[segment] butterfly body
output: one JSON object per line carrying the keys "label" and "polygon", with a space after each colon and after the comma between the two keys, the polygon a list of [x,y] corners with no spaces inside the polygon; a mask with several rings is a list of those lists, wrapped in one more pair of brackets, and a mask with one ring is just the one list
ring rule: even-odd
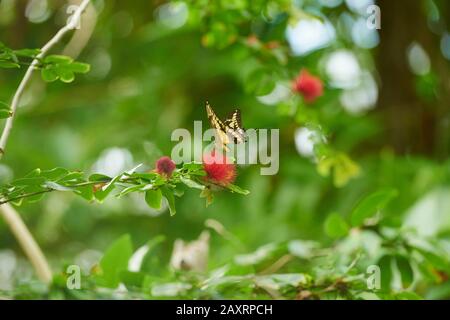
{"label": "butterfly body", "polygon": [[236,109],[223,121],[219,118],[213,110],[209,103],[207,101],[206,106],[206,110],[209,121],[212,127],[216,130],[218,139],[226,151],[230,151],[226,145],[232,143],[244,143],[246,140],[246,135],[244,130],[241,125],[241,119],[240,110]]}

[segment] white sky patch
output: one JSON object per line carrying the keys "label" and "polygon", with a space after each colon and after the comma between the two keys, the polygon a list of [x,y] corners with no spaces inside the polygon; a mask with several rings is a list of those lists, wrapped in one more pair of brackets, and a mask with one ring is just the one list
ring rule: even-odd
{"label": "white sky patch", "polygon": [[321,139],[319,134],[315,131],[305,127],[301,127],[296,129],[295,134],[295,145],[297,150],[299,154],[305,157],[314,157],[314,147],[317,142]]}
{"label": "white sky patch", "polygon": [[176,2],[174,3],[169,3],[161,5],[157,10],[157,16],[160,22],[167,27],[173,29],[179,28],[183,26],[187,22],[188,16],[188,9],[187,5],[183,2]]}
{"label": "white sky patch", "polygon": [[447,59],[450,60],[450,34],[446,33],[445,33],[442,38],[441,41],[441,45],[440,45],[443,56]]}
{"label": "white sky patch", "polygon": [[25,10],[25,15],[31,23],[41,23],[46,21],[50,16],[51,12],[49,9],[47,0],[32,0],[28,2],[28,3]]}
{"label": "white sky patch", "polygon": [[376,47],[379,44],[380,40],[378,32],[376,29],[371,29],[367,27],[367,22],[366,18],[361,17],[353,24],[351,34],[352,32],[352,38],[354,42],[357,46],[362,48],[369,49]]}
{"label": "white sky patch", "polygon": [[127,149],[114,147],[112,148],[106,149],[95,163],[93,167],[93,171],[102,174],[109,176],[115,176],[134,166],[133,165],[133,158],[131,154]]}
{"label": "white sky patch", "polygon": [[289,25],[286,30],[286,36],[294,55],[305,55],[309,53],[328,46],[336,38],[335,30],[331,23],[327,21],[323,22],[318,19],[301,19],[293,26]]}
{"label": "white sky patch", "polygon": [[364,15],[366,14],[366,11],[369,6],[374,4],[374,0],[346,0],[347,7],[351,10],[357,13]]}
{"label": "white sky patch", "polygon": [[339,6],[343,1],[344,0],[319,0],[319,2],[322,6],[332,8]]}
{"label": "white sky patch", "polygon": [[339,50],[332,53],[326,58],[325,63],[325,69],[326,73],[330,80],[330,85],[337,88],[352,88],[358,85],[360,79],[361,73],[361,69],[359,64],[355,56],[351,51],[345,50]]}
{"label": "white sky patch", "polygon": [[262,103],[268,105],[274,105],[288,98],[291,93],[291,91],[287,84],[277,83],[274,88],[269,94],[262,96],[258,96],[257,99]]}
{"label": "white sky patch", "polygon": [[359,83],[356,87],[347,89],[342,92],[340,99],[342,105],[346,111],[352,114],[360,114],[374,108],[377,102],[378,98],[378,92],[379,92],[377,84],[370,72],[366,71],[362,73]]}
{"label": "white sky patch", "polygon": [[415,74],[421,76],[425,75],[429,73],[431,68],[431,64],[430,59],[427,53],[419,43],[415,42],[408,47],[407,52],[407,57],[410,69]]}

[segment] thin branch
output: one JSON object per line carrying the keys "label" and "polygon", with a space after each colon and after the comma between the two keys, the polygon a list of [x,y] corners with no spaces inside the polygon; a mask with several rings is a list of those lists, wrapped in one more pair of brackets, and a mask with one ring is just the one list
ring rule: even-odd
{"label": "thin branch", "polygon": [[52,273],[48,263],[42,251],[36,242],[28,229],[15,209],[10,204],[0,205],[0,213],[8,225],[11,231],[17,239],[22,248],[36,271],[39,278],[45,283],[50,283],[52,279]]}
{"label": "thin branch", "polygon": [[78,24],[80,17],[82,13],[90,2],[90,0],[84,0],[73,14],[69,22],[55,34],[55,36],[41,48],[40,52],[32,62],[28,68],[13,97],[11,105],[11,109],[12,115],[6,121],[5,126],[2,133],[0,137],[0,160],[4,153],[7,142],[12,129],[14,120],[21,97],[24,91],[27,84],[31,78],[33,72],[35,68],[39,62],[54,45],[59,42],[66,33],[76,28]]}

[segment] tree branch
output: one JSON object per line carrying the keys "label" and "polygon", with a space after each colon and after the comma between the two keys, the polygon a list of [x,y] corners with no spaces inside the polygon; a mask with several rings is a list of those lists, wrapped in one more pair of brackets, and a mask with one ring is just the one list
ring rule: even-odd
{"label": "tree branch", "polygon": [[36,242],[28,229],[15,209],[9,204],[0,205],[0,212],[10,229],[18,241],[37,273],[39,279],[45,283],[50,283],[52,279],[52,273],[48,263],[42,251]]}
{"label": "tree branch", "polygon": [[5,126],[2,133],[0,137],[0,160],[5,152],[6,145],[12,128],[17,109],[21,97],[27,84],[31,78],[33,72],[36,66],[39,62],[52,47],[61,40],[64,35],[71,30],[75,29],[77,27],[81,14],[89,4],[90,0],[83,0],[83,1],[74,13],[68,23],[55,34],[53,38],[42,47],[39,53],[28,68],[18,88],[13,97],[11,105],[11,109],[12,115],[6,121]]}

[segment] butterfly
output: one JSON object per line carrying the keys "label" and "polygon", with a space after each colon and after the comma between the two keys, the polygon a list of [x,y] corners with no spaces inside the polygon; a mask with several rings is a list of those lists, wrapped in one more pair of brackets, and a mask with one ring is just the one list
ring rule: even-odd
{"label": "butterfly", "polygon": [[219,117],[217,116],[208,102],[206,102],[206,110],[207,114],[211,127],[215,129],[217,133],[216,137],[220,142],[223,148],[227,151],[230,149],[225,145],[232,143],[238,144],[246,142],[246,138],[245,129],[242,128],[241,119],[241,114],[239,109],[234,110],[224,121],[221,121]]}

